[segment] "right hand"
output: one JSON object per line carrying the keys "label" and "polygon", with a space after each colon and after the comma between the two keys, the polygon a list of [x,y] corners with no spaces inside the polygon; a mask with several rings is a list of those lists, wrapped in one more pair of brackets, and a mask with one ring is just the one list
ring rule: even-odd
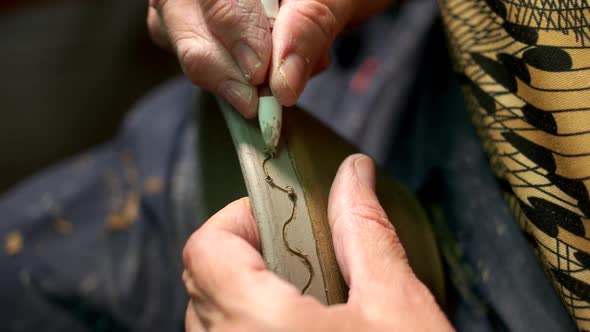
{"label": "right hand", "polygon": [[297,101],[311,75],[322,70],[329,64],[329,49],[337,34],[347,25],[356,23],[389,6],[393,0],[373,0],[369,1],[347,0],[283,0],[272,33],[260,0],[150,0],[148,15],[148,25],[152,38],[159,46],[172,49],[177,55],[184,72],[195,84],[223,97],[246,117],[255,117],[258,106],[258,92],[256,86],[261,84],[269,77],[269,84],[274,95],[282,105],[291,106]]}

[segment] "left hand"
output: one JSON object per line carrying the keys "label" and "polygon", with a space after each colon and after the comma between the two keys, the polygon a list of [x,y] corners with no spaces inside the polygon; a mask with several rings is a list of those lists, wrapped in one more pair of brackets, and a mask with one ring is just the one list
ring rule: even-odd
{"label": "left hand", "polygon": [[374,192],[375,176],[372,160],[362,155],[354,155],[343,162],[334,181],[330,195],[328,213],[336,256],[345,280],[350,287],[348,303],[326,307],[312,297],[300,294],[299,290],[267,269],[260,253],[259,237],[248,199],[242,199],[230,204],[215,215],[200,229],[191,236],[183,252],[185,268],[182,279],[191,298],[186,313],[186,331],[193,332],[206,330],[220,331],[452,331],[451,326],[437,305],[428,289],[418,280],[409,265],[403,248],[392,226],[380,205]]}

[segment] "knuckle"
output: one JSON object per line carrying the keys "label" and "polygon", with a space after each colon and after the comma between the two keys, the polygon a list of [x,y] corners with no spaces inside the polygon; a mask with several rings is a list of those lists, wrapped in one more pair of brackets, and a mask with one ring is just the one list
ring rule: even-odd
{"label": "knuckle", "polygon": [[180,64],[187,75],[195,84],[200,85],[203,77],[202,73],[214,62],[214,57],[207,44],[209,43],[196,34],[191,32],[177,33],[174,42],[177,56],[179,60]]}
{"label": "knuckle", "polygon": [[154,1],[150,1],[150,5],[154,7],[159,11],[161,12],[168,4],[169,2],[169,0],[156,0]]}
{"label": "knuckle", "polygon": [[146,20],[147,26],[150,32],[158,28],[160,28],[159,19],[158,21],[157,13],[151,8],[149,8],[147,13]]}
{"label": "knuckle", "polygon": [[148,20],[148,35],[152,42],[156,43],[159,47],[159,38],[160,32],[156,29],[158,28],[153,27],[149,19]]}
{"label": "knuckle", "polygon": [[194,45],[190,40],[185,37],[177,38],[175,42],[177,54],[181,65],[187,70],[193,67],[198,65],[200,61],[198,61],[199,54],[196,51]]}
{"label": "knuckle", "polygon": [[198,40],[198,36],[194,33],[190,31],[176,31],[173,33],[174,37],[173,42],[175,46],[179,59],[183,62],[187,60],[194,58],[197,54],[195,51],[197,47]]}
{"label": "knuckle", "polygon": [[335,223],[339,227],[343,227],[337,232],[358,233],[370,233],[373,241],[381,246],[390,250],[391,255],[408,264],[408,260],[402,243],[396,232],[395,228],[390,222],[388,217],[385,212],[379,204],[375,202],[358,202],[349,206],[338,218]]}
{"label": "knuckle", "polygon": [[208,25],[212,25],[222,27],[234,26],[240,22],[241,18],[239,14],[238,8],[234,1],[222,0],[216,1],[206,1],[202,4],[205,19]]}
{"label": "knuckle", "polygon": [[270,34],[266,17],[245,1],[235,1],[221,0],[219,1],[210,1],[204,5],[205,21],[208,26],[215,30],[217,35],[221,37],[229,37],[233,39],[237,38],[242,39],[246,39],[262,48],[263,46],[267,45],[270,40]]}
{"label": "knuckle", "polygon": [[258,14],[252,14],[248,20],[247,29],[243,32],[244,38],[253,44],[253,46],[263,49],[268,49],[269,54],[271,49],[266,46],[271,42],[271,35],[268,27],[264,17]]}
{"label": "knuckle", "polygon": [[302,19],[312,23],[322,34],[325,39],[329,41],[333,40],[336,36],[340,25],[336,16],[330,7],[318,1],[302,1],[293,3],[295,13],[301,17]]}
{"label": "knuckle", "polygon": [[435,303],[434,297],[428,288],[419,280],[416,277],[412,272],[411,274],[406,282],[402,283],[402,293],[405,298],[407,303],[413,306],[419,306],[421,307]]}
{"label": "knuckle", "polygon": [[191,259],[192,251],[192,246],[193,238],[195,237],[195,233],[193,233],[185,245],[182,252],[182,259],[185,267],[189,269]]}
{"label": "knuckle", "polygon": [[248,27],[246,33],[252,34],[251,38],[257,38],[262,39],[267,36],[269,31],[268,20],[265,14],[256,10],[252,7],[245,4],[239,5],[240,18],[242,23],[246,23]]}
{"label": "knuckle", "polygon": [[372,222],[380,226],[384,227],[388,229],[393,229],[388,217],[381,206],[375,202],[356,202],[349,206],[344,215],[348,215],[352,220],[356,221],[360,220]]}
{"label": "knuckle", "polygon": [[403,244],[395,231],[392,226],[386,228],[382,228],[384,231],[377,234],[374,239],[375,243],[379,243],[383,248],[387,248],[389,255],[393,258],[398,262],[403,263],[403,265],[407,267],[408,271],[412,272],[408,258]]}
{"label": "knuckle", "polygon": [[185,268],[189,268],[190,264],[191,251],[190,247],[192,236],[189,239],[189,240],[185,245],[182,252],[182,258]]}
{"label": "knuckle", "polygon": [[207,248],[205,248],[205,243],[204,238],[202,234],[202,230],[200,230],[195,232],[190,236],[185,245],[182,252],[182,257],[185,268],[190,269],[192,260],[195,256],[199,256],[203,253],[207,253]]}
{"label": "knuckle", "polygon": [[147,26],[148,34],[150,38],[154,43],[158,44],[159,40],[159,36],[161,33],[159,24],[150,16],[148,16],[147,21]]}
{"label": "knuckle", "polygon": [[160,19],[160,18],[154,10],[150,8],[147,17],[147,26],[148,34],[150,38],[154,43],[160,47],[164,48],[168,48],[168,38],[167,33],[164,28]]}

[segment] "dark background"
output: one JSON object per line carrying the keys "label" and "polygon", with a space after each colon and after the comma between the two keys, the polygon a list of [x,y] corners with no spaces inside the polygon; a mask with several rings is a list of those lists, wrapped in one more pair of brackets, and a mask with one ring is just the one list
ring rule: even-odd
{"label": "dark background", "polygon": [[113,136],[129,106],[154,85],[180,72],[174,56],[155,47],[149,39],[145,22],[148,1],[123,1],[117,0],[89,1],[18,1],[0,0],[0,194],[35,172],[67,157],[106,141]]}

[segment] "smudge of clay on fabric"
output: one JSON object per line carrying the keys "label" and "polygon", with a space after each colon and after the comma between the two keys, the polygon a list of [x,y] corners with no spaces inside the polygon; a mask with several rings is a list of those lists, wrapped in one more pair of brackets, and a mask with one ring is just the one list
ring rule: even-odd
{"label": "smudge of clay on fabric", "polygon": [[5,250],[6,254],[10,256],[14,256],[18,254],[22,251],[24,244],[24,237],[20,231],[15,230],[7,234],[5,238]]}
{"label": "smudge of clay on fabric", "polygon": [[291,254],[299,258],[309,271],[309,278],[305,285],[301,290],[301,294],[304,294],[310,286],[314,275],[314,270],[312,265],[307,256],[291,246],[288,240],[287,231],[288,226],[295,218],[297,195],[291,186],[282,187],[276,184],[269,173],[266,166],[269,160],[273,159],[273,154],[267,152],[267,157],[263,160],[262,167],[265,175],[265,179],[271,187],[287,194],[289,199],[292,203],[292,209],[289,218],[283,223],[282,230],[282,239],[286,249]]}

